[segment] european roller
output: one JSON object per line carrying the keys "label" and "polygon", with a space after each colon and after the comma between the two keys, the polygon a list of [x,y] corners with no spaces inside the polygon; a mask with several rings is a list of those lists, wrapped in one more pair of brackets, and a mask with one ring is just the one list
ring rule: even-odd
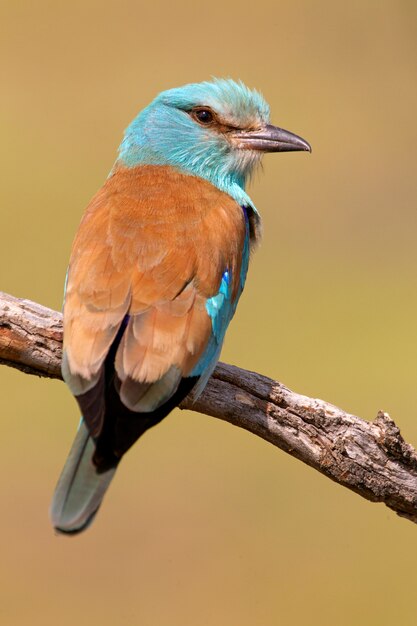
{"label": "european roller", "polygon": [[66,283],[62,375],[78,403],[82,416],[78,432],[55,491],[51,508],[52,524],[58,532],[75,534],[91,524],[123,455],[146,430],[158,423],[191,392],[195,397],[202,392],[218,360],[227,328],[235,311],[246,280],[250,253],[260,239],[260,217],[245,190],[245,183],[265,152],[310,151],[310,145],[298,136],[270,124],[269,107],[260,94],[233,80],[214,80],[163,91],[127,128],[111,173],[86,210],[73,243]]}

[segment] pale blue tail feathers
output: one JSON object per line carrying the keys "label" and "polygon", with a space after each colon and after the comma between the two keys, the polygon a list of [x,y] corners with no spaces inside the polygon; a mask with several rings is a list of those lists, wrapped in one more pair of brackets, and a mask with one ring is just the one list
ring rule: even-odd
{"label": "pale blue tail feathers", "polygon": [[102,473],[97,473],[96,469],[92,462],[92,458],[95,451],[95,446],[83,421],[81,421],[76,437],[55,490],[50,511],[51,521],[56,531],[66,534],[75,534],[83,530],[91,524],[100,506],[105,493],[114,475],[116,468],[112,468]]}

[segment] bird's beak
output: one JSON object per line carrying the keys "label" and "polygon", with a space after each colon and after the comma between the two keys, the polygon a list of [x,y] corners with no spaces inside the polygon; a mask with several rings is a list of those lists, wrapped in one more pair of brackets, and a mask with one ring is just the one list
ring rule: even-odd
{"label": "bird's beak", "polygon": [[311,151],[311,147],[309,143],[297,135],[285,130],[268,124],[261,129],[250,131],[240,131],[234,135],[239,148],[247,149],[264,152]]}

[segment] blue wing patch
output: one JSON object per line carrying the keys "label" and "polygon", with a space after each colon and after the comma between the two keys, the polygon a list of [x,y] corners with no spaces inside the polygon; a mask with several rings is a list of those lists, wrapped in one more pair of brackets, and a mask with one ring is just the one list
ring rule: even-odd
{"label": "blue wing patch", "polygon": [[206,309],[212,321],[212,332],[217,340],[218,341],[222,341],[224,337],[225,331],[230,320],[231,304],[230,281],[230,275],[228,270],[226,270],[222,277],[218,294],[207,300],[206,305]]}
{"label": "blue wing patch", "polygon": [[244,211],[246,219],[246,233],[240,271],[240,287],[236,298],[232,302],[231,291],[231,286],[232,278],[230,269],[226,269],[223,273],[218,293],[206,301],[206,310],[211,319],[212,331],[209,342],[202,356],[190,374],[190,376],[197,376],[201,377],[193,391],[193,396],[196,397],[201,393],[214,369],[219,358],[226,331],[236,309],[238,301],[243,290],[246,279],[249,261],[250,241],[249,225],[246,212]]}

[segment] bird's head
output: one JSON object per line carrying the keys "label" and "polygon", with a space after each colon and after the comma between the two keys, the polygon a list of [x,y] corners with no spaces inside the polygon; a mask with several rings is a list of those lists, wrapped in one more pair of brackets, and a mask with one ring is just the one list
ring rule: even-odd
{"label": "bird's head", "polygon": [[216,79],[210,82],[190,84],[163,92],[145,109],[135,119],[126,131],[119,153],[119,162],[128,166],[143,164],[171,165],[191,174],[205,178],[223,190],[233,194],[233,188],[237,186],[243,190],[246,180],[265,152],[298,151],[311,151],[310,145],[304,140],[288,131],[269,125],[269,106],[258,92],[247,88],[243,83],[227,79]]}

